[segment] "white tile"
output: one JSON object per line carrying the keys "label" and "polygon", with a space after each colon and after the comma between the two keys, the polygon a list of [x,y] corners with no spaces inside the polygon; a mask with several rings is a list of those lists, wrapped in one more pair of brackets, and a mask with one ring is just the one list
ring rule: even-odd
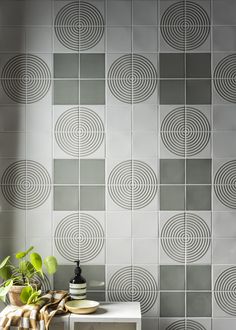
{"label": "white tile", "polygon": [[157,52],[158,48],[158,42],[157,27],[139,27],[135,26],[137,27],[133,27],[133,50],[136,52],[146,52],[144,53],[151,52]]}
{"label": "white tile", "polygon": [[136,264],[157,264],[158,262],[158,254],[159,256],[158,247],[158,240],[156,239],[152,239],[148,238],[150,239],[133,239],[133,263]]}
{"label": "white tile", "polygon": [[212,320],[213,324],[213,329],[215,330],[219,330],[234,329],[236,326],[236,319],[222,318],[216,318]]}
{"label": "white tile", "polygon": [[235,145],[236,137],[236,132],[217,132],[213,133],[213,156],[217,158],[236,157],[236,143]]}
{"label": "white tile", "polygon": [[154,105],[144,105],[137,104],[133,106],[133,130],[142,131],[156,131],[158,127],[158,107]]}
{"label": "white tile", "polygon": [[106,256],[107,254],[107,258],[106,260],[107,264],[130,264],[131,262],[131,239],[107,239],[106,245],[107,249]]}
{"label": "white tile", "polygon": [[42,107],[40,105],[36,104],[26,105],[26,116],[27,122],[26,120],[27,129],[27,133],[46,133],[51,134],[52,126],[52,109],[51,105],[47,104],[49,105]]}
{"label": "white tile", "polygon": [[235,264],[236,262],[236,239],[214,239],[213,242],[213,263],[216,264]]}
{"label": "white tile", "polygon": [[136,238],[140,238],[145,237],[145,238],[150,237],[158,237],[158,214],[154,212],[137,212],[137,211],[132,213],[132,237]]}
{"label": "white tile", "polygon": [[43,53],[51,53],[52,51],[52,31],[53,33],[52,27],[27,27],[26,32],[26,51],[30,52]]}
{"label": "white tile", "polygon": [[213,108],[213,126],[214,130],[226,130],[224,131],[236,130],[236,115],[235,106],[225,105],[218,105],[220,106],[215,105]]}
{"label": "white tile", "polygon": [[107,130],[110,131],[127,131],[131,130],[131,106],[127,105],[123,105],[122,107],[111,107],[113,106],[108,107],[107,112]]}
{"label": "white tile", "polygon": [[130,158],[131,156],[131,133],[126,131],[117,131],[115,132],[107,132],[107,156],[110,157],[117,157],[115,158],[121,157]]}
{"label": "white tile", "polygon": [[142,157],[157,157],[158,155],[157,135],[157,133],[155,132],[139,132],[135,131],[133,135],[133,156],[137,158]]}
{"label": "white tile", "polygon": [[156,25],[157,23],[157,1],[152,1],[148,0],[146,1],[140,0],[136,0],[134,1],[133,2],[133,24],[136,25]]}
{"label": "white tile", "polygon": [[213,215],[213,233],[214,237],[236,238],[236,220],[235,222],[236,216],[236,212],[214,212]]}
{"label": "white tile", "polygon": [[46,237],[50,238],[52,234],[52,229],[51,231],[52,225],[52,213],[51,211],[47,212],[40,212],[36,209],[37,210],[28,210],[27,213],[26,227],[27,226],[26,232],[26,236],[31,237]]}
{"label": "white tile", "polygon": [[128,53],[131,52],[131,28],[127,27],[110,27],[108,28],[107,29],[107,51],[110,52],[124,52]]}
{"label": "white tile", "polygon": [[131,237],[131,211],[130,213],[126,212],[108,212],[107,215],[106,219],[107,223],[107,237],[110,238],[126,238]]}

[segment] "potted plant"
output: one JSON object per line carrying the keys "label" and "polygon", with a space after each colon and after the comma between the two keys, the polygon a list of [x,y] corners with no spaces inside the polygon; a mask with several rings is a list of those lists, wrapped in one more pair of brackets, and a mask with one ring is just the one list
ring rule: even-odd
{"label": "potted plant", "polygon": [[41,283],[35,279],[36,275],[38,275],[43,279],[44,276],[43,263],[49,275],[56,272],[57,268],[57,259],[53,256],[47,256],[43,261],[41,256],[37,253],[31,251],[35,248],[32,245],[28,250],[24,251],[20,251],[15,254],[16,263],[11,261],[11,256],[7,256],[0,264],[0,277],[3,281],[0,285],[0,300],[5,301],[8,293],[9,299],[11,304],[15,305],[20,306],[24,304],[28,304],[37,302],[41,294],[40,286],[41,288]]}

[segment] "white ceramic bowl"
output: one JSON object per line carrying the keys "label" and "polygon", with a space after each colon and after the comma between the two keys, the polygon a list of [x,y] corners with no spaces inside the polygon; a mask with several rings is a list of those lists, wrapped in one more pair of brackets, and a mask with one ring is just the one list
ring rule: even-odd
{"label": "white ceramic bowl", "polygon": [[65,306],[71,313],[80,314],[89,314],[95,312],[99,306],[99,303],[95,301],[89,300],[72,300],[67,302],[66,302]]}

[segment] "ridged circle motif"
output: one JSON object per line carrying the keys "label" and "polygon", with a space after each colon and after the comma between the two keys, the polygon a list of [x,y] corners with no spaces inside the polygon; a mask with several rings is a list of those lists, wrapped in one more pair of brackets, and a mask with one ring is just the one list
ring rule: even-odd
{"label": "ridged circle motif", "polygon": [[163,249],[168,256],[172,259],[178,262],[184,263],[185,261],[189,263],[195,262],[204,256],[207,252],[210,246],[211,241],[210,236],[211,236],[209,227],[203,219],[197,215],[190,213],[181,213],[172,217],[166,222],[161,231],[161,244]]}
{"label": "ridged circle motif", "polygon": [[55,229],[54,238],[56,248],[61,255],[68,261],[80,260],[82,262],[87,262],[95,258],[101,251],[103,247],[104,243],[104,232],[102,227],[100,223],[93,216],[83,213],[76,213],[69,215],[61,220]]}
{"label": "ridged circle motif", "polygon": [[176,321],[167,327],[166,330],[206,330],[206,329],[203,325],[198,322],[193,320],[188,320],[188,319],[186,320],[180,320]]}
{"label": "ridged circle motif", "polygon": [[232,103],[236,103],[236,54],[232,54],[228,56],[219,61],[214,71],[214,85],[217,92],[221,97],[227,101]]}
{"label": "ridged circle motif", "polygon": [[37,282],[41,283],[41,289],[43,293],[47,292],[48,290],[52,289],[51,286],[50,282],[46,274],[43,275],[43,280],[42,277],[36,274],[34,277],[34,280],[39,281]]}
{"label": "ridged circle motif", "polygon": [[215,283],[214,290],[214,296],[217,303],[220,308],[226,313],[233,316],[236,316],[236,267],[230,267],[222,272],[218,277]]}
{"label": "ridged circle motif", "polygon": [[39,163],[34,161],[28,160],[23,160],[12,163],[4,172],[1,179],[1,188],[3,195],[8,202],[13,206],[20,209],[33,209],[38,207],[44,203],[47,199],[51,191],[51,179],[49,174],[45,167]]}
{"label": "ridged circle motif", "polygon": [[154,92],[156,88],[157,84],[157,73],[155,68],[151,61],[145,57],[141,55],[135,54],[128,54],[120,57],[114,61],[110,68],[108,72],[108,85],[111,92],[119,101],[126,103],[139,103],[144,101],[148,99]]}
{"label": "ridged circle motif", "polygon": [[82,157],[87,156],[95,152],[101,145],[104,139],[104,126],[102,121],[98,114],[92,110],[84,107],[78,107],[67,110],[63,113],[58,119],[55,125],[55,138],[57,143],[62,150],[66,153],[72,156],[77,157]]}
{"label": "ridged circle motif", "polygon": [[125,209],[140,209],[148,205],[155,197],[157,192],[158,186],[157,178],[155,173],[151,167],[147,164],[141,161],[135,160],[127,160],[115,166],[111,172],[108,178],[108,191],[112,199],[116,204]]}
{"label": "ridged circle motif", "polygon": [[230,208],[235,209],[236,209],[236,160],[232,160],[223,164],[217,171],[214,178],[214,190],[217,197],[220,202],[224,205]]}
{"label": "ridged circle motif", "polygon": [[142,313],[148,312],[154,305],[157,299],[158,291],[157,283],[155,279],[151,273],[145,269],[141,267],[135,266],[128,266],[120,269],[114,273],[109,281],[108,286],[108,301],[138,301],[141,303],[141,307]]}
{"label": "ridged circle motif", "polygon": [[76,1],[67,4],[59,10],[54,23],[55,33],[58,39],[62,45],[69,49],[77,51],[82,51],[90,49],[97,45],[102,38],[104,33],[104,20],[102,15],[100,11],[93,5],[89,3],[82,1]]}
{"label": "ridged circle motif", "polygon": [[161,18],[160,27],[161,32],[162,36],[166,43],[172,47],[177,50],[184,51],[184,50],[189,51],[197,48],[201,46],[207,39],[210,33],[210,19],[205,9],[198,4],[190,1],[180,1],[171,5],[166,9]]}
{"label": "ridged circle motif", "polygon": [[12,57],[4,66],[1,75],[1,81],[3,89],[9,98],[13,100],[18,103],[26,103],[28,104],[36,102],[43,98],[49,90],[51,85],[51,75],[50,70],[47,64],[40,57],[30,54],[22,54]]}
{"label": "ridged circle motif", "polygon": [[207,118],[200,110],[190,107],[179,107],[169,112],[165,117],[162,122],[161,127],[161,139],[166,148],[172,153],[179,156],[186,157],[193,156],[201,152],[208,144],[210,139],[211,133],[211,129],[210,124]]}

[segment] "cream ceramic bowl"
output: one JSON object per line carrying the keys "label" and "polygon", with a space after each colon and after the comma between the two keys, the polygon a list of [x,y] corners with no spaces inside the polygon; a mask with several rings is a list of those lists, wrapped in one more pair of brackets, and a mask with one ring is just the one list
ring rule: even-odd
{"label": "cream ceramic bowl", "polygon": [[68,310],[72,313],[79,314],[89,314],[95,312],[99,306],[99,303],[95,301],[89,300],[74,300],[70,301],[67,301],[65,305]]}

